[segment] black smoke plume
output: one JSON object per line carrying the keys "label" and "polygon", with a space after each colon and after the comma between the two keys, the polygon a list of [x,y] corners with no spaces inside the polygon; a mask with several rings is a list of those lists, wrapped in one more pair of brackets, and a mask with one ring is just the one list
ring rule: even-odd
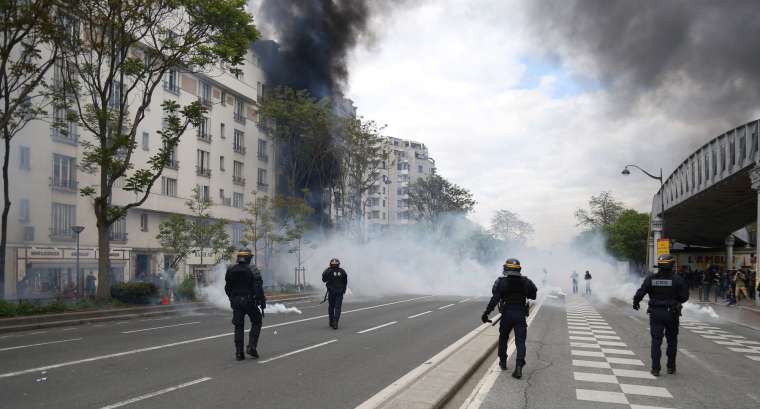
{"label": "black smoke plume", "polygon": [[642,107],[662,110],[677,119],[688,121],[699,119],[722,122],[726,126],[736,126],[757,114],[760,100],[760,5],[756,0],[709,1],[705,0],[655,0],[647,1],[611,0],[543,0],[529,2],[528,9],[534,31],[548,46],[548,50],[576,63],[577,67],[589,68],[592,76],[613,92],[614,106],[619,112]]}
{"label": "black smoke plume", "polygon": [[268,86],[284,85],[296,89],[305,89],[318,98],[341,95],[348,79],[347,59],[350,52],[356,45],[365,40],[370,41],[373,36],[368,25],[374,9],[368,0],[262,0],[259,9],[259,20],[270,26],[277,38],[277,43],[270,41],[262,41],[255,46],[267,77]]}

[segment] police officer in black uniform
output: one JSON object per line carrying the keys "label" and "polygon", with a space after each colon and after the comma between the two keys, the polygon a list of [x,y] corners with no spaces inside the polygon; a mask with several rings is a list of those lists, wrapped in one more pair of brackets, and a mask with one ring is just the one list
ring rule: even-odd
{"label": "police officer in black uniform", "polygon": [[679,317],[681,313],[681,304],[688,300],[689,296],[688,287],[681,277],[673,272],[674,260],[673,255],[660,255],[657,261],[658,272],[646,277],[641,287],[636,293],[633,300],[633,308],[638,311],[644,295],[649,294],[649,307],[647,311],[650,316],[651,350],[652,365],[651,374],[658,377],[660,373],[661,346],[663,338],[663,331],[667,342],[667,370],[670,375],[676,372],[677,337],[679,326]]}
{"label": "police officer in black uniform", "polygon": [[328,308],[329,324],[332,328],[337,330],[340,317],[343,298],[347,288],[347,275],[344,269],[340,268],[340,261],[336,258],[330,259],[329,267],[322,273],[322,281],[326,284],[328,300]]}
{"label": "police officer in black uniform", "polygon": [[237,253],[237,264],[228,268],[225,278],[225,292],[229,298],[231,307],[233,311],[234,339],[237,361],[244,360],[245,356],[243,351],[244,341],[244,324],[246,315],[250,318],[252,326],[249,335],[249,342],[246,351],[252,358],[258,358],[257,346],[262,324],[262,320],[266,306],[266,300],[263,289],[263,282],[260,272],[255,266],[251,266],[252,254],[250,250],[243,248]]}
{"label": "police officer in black uniform", "polygon": [[525,364],[527,328],[526,317],[529,311],[526,299],[536,300],[537,288],[531,280],[521,275],[521,266],[519,261],[515,259],[508,259],[503,266],[503,277],[499,277],[494,284],[492,290],[492,297],[481,319],[484,323],[490,322],[488,316],[498,304],[502,315],[499,330],[500,334],[498,348],[499,365],[502,370],[506,370],[507,350],[508,338],[510,331],[514,330],[514,334],[517,353],[516,366],[512,374],[514,378],[520,379],[522,375],[522,368]]}

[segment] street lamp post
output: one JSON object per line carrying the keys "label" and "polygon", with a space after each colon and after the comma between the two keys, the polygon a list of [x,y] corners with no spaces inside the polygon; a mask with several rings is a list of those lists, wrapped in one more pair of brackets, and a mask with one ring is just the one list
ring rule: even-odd
{"label": "street lamp post", "polygon": [[[649,177],[660,182],[660,202],[661,206],[660,213],[661,228],[664,235],[665,227],[665,221],[664,200],[665,198],[663,173],[662,172],[662,168],[660,168],[660,175],[656,176],[650,173],[638,166],[634,164],[630,164],[625,166],[621,173],[625,176],[630,175],[629,166],[637,169]],[[655,259],[656,257],[657,242],[653,243],[655,249],[653,255]]]}
{"label": "street lamp post", "polygon": [[86,228],[83,226],[71,226],[71,230],[76,234],[76,274],[78,287],[80,288],[80,295],[83,294],[83,281],[80,272],[80,233]]}

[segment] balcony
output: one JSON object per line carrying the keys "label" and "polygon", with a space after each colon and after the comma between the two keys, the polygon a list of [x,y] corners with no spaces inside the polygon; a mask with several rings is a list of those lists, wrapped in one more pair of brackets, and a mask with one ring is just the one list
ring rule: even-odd
{"label": "balcony", "polygon": [[125,242],[127,241],[128,233],[126,232],[111,231],[109,234],[109,241]]}
{"label": "balcony", "polygon": [[196,167],[196,172],[198,176],[206,177],[210,177],[211,175],[211,169],[209,168],[204,168],[197,166]]}
{"label": "balcony", "polygon": [[223,198],[222,199],[222,204],[225,206],[231,206],[231,198],[227,197]]}
{"label": "balcony", "polygon": [[233,145],[233,151],[236,153],[244,155],[246,154],[246,149],[244,146],[240,145]]}
{"label": "balcony", "polygon": [[246,182],[246,179],[242,177],[238,176],[233,176],[233,184],[241,186],[245,186]]}
{"label": "balcony", "polygon": [[257,185],[257,190],[260,192],[268,192],[268,189],[269,185],[265,183],[258,182]]}
{"label": "balcony", "polygon": [[213,105],[211,99],[206,97],[200,97],[199,96],[198,101],[201,105],[209,110],[211,110]]}
{"label": "balcony", "polygon": [[268,162],[268,158],[269,158],[267,154],[263,153],[258,153],[257,157],[260,161],[264,162]]}
{"label": "balcony", "polygon": [[166,164],[164,167],[167,169],[178,170],[179,166],[179,161],[172,159],[170,159]]}
{"label": "balcony", "polygon": [[163,87],[165,91],[178,95],[180,94],[180,90],[179,86],[176,82],[164,81],[163,83]]}
{"label": "balcony", "polygon": [[54,228],[50,228],[49,238],[54,241],[74,241],[76,237],[74,232],[70,229],[62,229],[64,230]]}
{"label": "balcony", "polygon": [[235,112],[234,115],[234,120],[239,123],[242,124],[246,124],[246,119],[243,113],[237,112]]}
{"label": "balcony", "polygon": [[51,134],[53,141],[57,142],[71,145],[78,146],[79,135],[75,132],[68,131],[64,132],[63,130],[56,127],[51,127]]}
{"label": "balcony", "polygon": [[78,190],[78,181],[71,179],[60,179],[50,178],[51,182],[50,186],[51,186],[54,191],[58,191],[68,193],[76,193]]}
{"label": "balcony", "polygon": [[211,143],[213,138],[211,134],[205,133],[201,133],[199,132],[197,136],[197,139],[200,141],[208,143]]}

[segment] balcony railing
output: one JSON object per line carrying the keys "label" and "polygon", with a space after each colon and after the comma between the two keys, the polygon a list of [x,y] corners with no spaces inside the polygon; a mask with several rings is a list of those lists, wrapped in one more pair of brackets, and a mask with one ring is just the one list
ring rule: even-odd
{"label": "balcony railing", "polygon": [[196,166],[196,172],[198,176],[206,177],[210,177],[211,175],[211,169],[209,168],[202,168],[198,166]]}
{"label": "balcony railing", "polygon": [[264,162],[268,162],[268,155],[266,154],[260,153],[259,152],[257,156],[260,161]]}
{"label": "balcony railing", "polygon": [[112,241],[127,241],[128,233],[126,232],[117,232],[111,231],[109,234],[109,240]]}
{"label": "balcony railing", "polygon": [[75,193],[78,188],[78,181],[71,179],[57,179],[51,178],[51,186],[53,190],[65,192],[70,193]]}
{"label": "balcony railing", "polygon": [[231,206],[231,198],[227,197],[223,198],[222,197],[222,202],[224,206]]}
{"label": "balcony railing", "polygon": [[242,177],[238,176],[233,176],[233,184],[241,186],[245,186],[246,182],[246,179]]}
{"label": "balcony railing", "polygon": [[64,132],[63,130],[56,127],[51,127],[51,135],[54,141],[58,142],[72,145],[76,146],[78,145],[79,135],[75,132],[68,131]]}
{"label": "balcony railing", "polygon": [[209,143],[211,143],[213,138],[211,134],[205,133],[201,133],[199,132],[197,136],[197,139],[204,142]]}
{"label": "balcony railing", "polygon": [[244,124],[246,124],[246,119],[243,113],[235,112],[234,115],[234,120],[239,123]]}
{"label": "balcony railing", "polygon": [[239,145],[233,145],[233,150],[235,153],[242,154],[246,154],[246,150],[245,146]]}
{"label": "balcony railing", "polygon": [[50,228],[50,232],[49,236],[51,240],[58,241],[71,241],[75,240],[75,233],[69,229],[64,229],[62,230],[54,228]]}
{"label": "balcony railing", "polygon": [[267,192],[268,190],[269,185],[268,184],[259,182],[258,184],[257,182],[257,190],[260,192]]}
{"label": "balcony railing", "polygon": [[212,102],[210,98],[200,97],[199,96],[198,100],[201,105],[206,108],[210,110],[212,107]]}
{"label": "balcony railing", "polygon": [[175,82],[163,81],[163,89],[174,94],[178,95],[180,94],[180,90],[179,85]]}
{"label": "balcony railing", "polygon": [[169,169],[178,170],[179,166],[179,162],[180,161],[171,159],[166,163],[165,168]]}

